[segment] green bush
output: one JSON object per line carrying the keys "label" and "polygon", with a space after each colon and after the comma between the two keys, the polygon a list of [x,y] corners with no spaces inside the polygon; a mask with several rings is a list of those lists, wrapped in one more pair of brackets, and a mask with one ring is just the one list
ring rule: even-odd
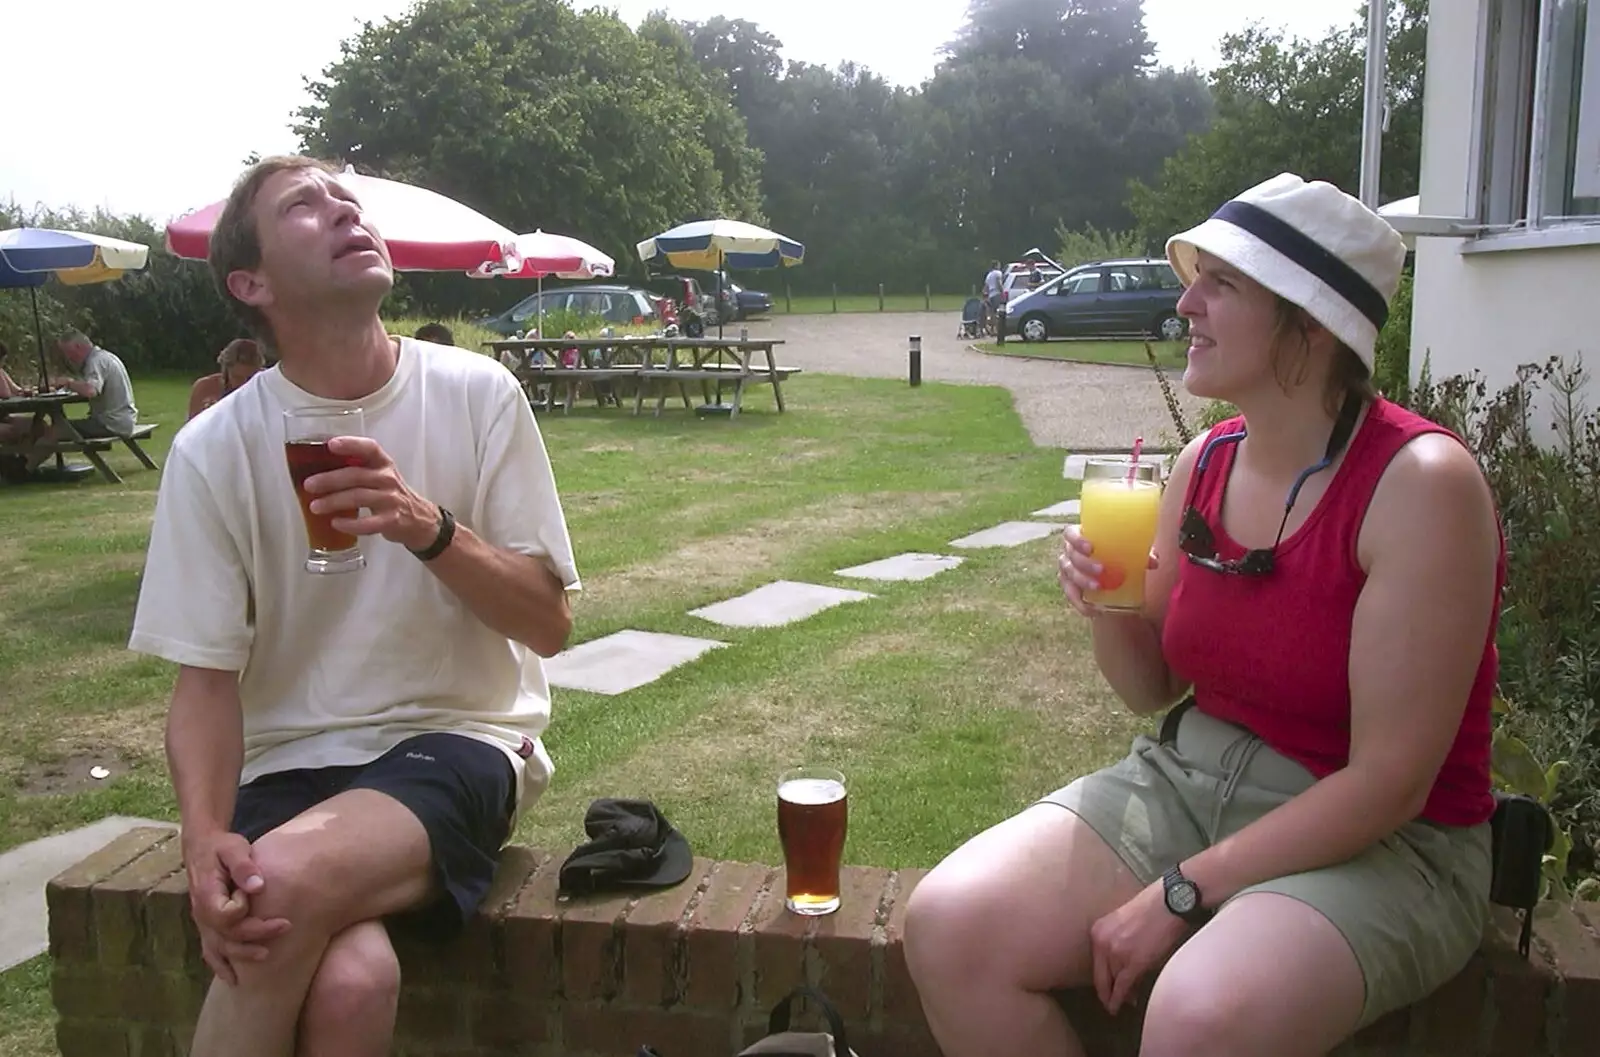
{"label": "green bush", "polygon": [[1058,222],[1056,233],[1059,246],[1057,262],[1069,269],[1081,264],[1117,258],[1139,258],[1146,256],[1144,242],[1134,231],[1101,230],[1091,223],[1081,230],[1071,230]]}
{"label": "green bush", "polygon": [[1410,272],[1404,272],[1390,307],[1390,315],[1376,342],[1373,381],[1377,390],[1390,399],[1400,403],[1406,403],[1409,387],[1413,279]]}
{"label": "green bush", "polygon": [[[1501,787],[1528,793],[1547,803],[1562,832],[1546,866],[1551,895],[1600,896],[1600,885],[1592,880],[1600,854],[1600,584],[1600,417],[1581,400],[1587,377],[1580,358],[1571,364],[1559,358],[1519,368],[1516,382],[1491,398],[1481,376],[1451,377],[1434,384],[1427,361],[1409,402],[1413,410],[1457,432],[1475,453],[1495,494],[1506,540],[1508,569],[1497,641],[1500,653],[1499,717],[1494,746],[1494,772]],[[1532,410],[1540,396],[1547,398],[1555,426],[1553,443],[1541,442],[1531,426]]]}

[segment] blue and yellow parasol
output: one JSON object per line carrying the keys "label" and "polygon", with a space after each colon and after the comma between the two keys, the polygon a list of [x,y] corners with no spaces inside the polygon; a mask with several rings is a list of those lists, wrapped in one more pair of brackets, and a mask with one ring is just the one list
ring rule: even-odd
{"label": "blue and yellow parasol", "polygon": [[0,229],[0,288],[28,288],[32,299],[40,373],[40,390],[48,386],[48,377],[35,289],[53,277],[66,285],[84,285],[115,280],[128,271],[141,269],[147,264],[149,248],[145,245],[91,233],[38,228]]}

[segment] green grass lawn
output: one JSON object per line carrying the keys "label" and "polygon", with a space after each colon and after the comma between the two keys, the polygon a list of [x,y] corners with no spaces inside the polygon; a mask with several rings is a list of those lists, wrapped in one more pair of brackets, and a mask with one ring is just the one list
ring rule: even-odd
{"label": "green grass lawn", "polygon": [[773,314],[825,314],[829,313],[894,312],[960,312],[969,295],[934,293],[927,297],[922,294],[903,295],[897,294],[884,295],[881,308],[877,294],[860,295],[840,294],[836,300],[831,295],[809,296],[795,296],[788,302],[781,291],[769,291],[774,301]]}
{"label": "green grass lawn", "polygon": [[[922,583],[844,581],[831,571],[905,551],[945,552],[948,540],[1072,496],[1056,452],[1033,447],[1004,389],[799,375],[786,386],[787,414],[776,414],[770,391],[754,391],[738,419],[701,419],[671,407],[660,419],[589,407],[540,419],[563,496],[585,589],[576,599],[574,645],[626,628],[705,636],[730,644],[646,687],[615,697],[557,690],[547,744],[558,768],[551,789],[526,815],[515,838],[560,850],[582,841],[582,813],[596,796],[649,797],[704,856],[776,862],[775,777],[789,763],[825,763],[842,769],[852,785],[848,862],[890,866],[931,865],[968,836],[1124,751],[1139,722],[1120,711],[1094,667],[1085,626],[1059,600],[1052,538],[1008,550],[966,552],[963,566]],[[159,476],[114,453],[126,484],[0,486],[0,683],[7,689],[0,738],[0,849],[114,812],[175,819],[162,751],[162,721],[174,668],[124,650]],[[878,596],[781,629],[728,630],[685,613],[780,578],[856,587]],[[0,976],[0,1057],[49,1054],[47,972],[41,959]],[[188,378],[139,377],[135,383],[142,419],[162,424],[152,451],[160,461],[182,416]],[[93,762],[114,770],[105,783],[83,777]]]}
{"label": "green grass lawn", "polygon": [[[1042,357],[1078,362],[1148,366],[1144,339],[1077,339],[1040,342],[1025,342],[1021,338],[1009,337],[1003,345],[995,341],[976,343],[975,348],[990,354],[1020,357]],[[1173,342],[1153,340],[1149,343],[1161,367],[1182,370],[1186,365],[1187,341]]]}

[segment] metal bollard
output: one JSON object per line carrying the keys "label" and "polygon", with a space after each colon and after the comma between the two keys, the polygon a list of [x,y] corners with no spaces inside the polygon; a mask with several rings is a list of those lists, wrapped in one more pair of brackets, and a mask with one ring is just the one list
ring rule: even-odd
{"label": "metal bollard", "polygon": [[921,383],[921,337],[915,335],[910,337],[909,360],[909,384],[913,387],[919,387]]}

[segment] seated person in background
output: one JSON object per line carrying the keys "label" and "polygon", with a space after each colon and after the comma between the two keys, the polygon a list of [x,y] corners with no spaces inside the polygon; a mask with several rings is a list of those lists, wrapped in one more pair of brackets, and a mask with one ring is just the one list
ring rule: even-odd
{"label": "seated person in background", "polygon": [[[53,388],[69,390],[89,400],[89,412],[85,418],[73,421],[73,425],[83,438],[126,437],[137,425],[137,410],[128,373],[120,358],[109,351],[94,344],[81,332],[71,331],[57,343],[58,351],[73,373],[69,376],[50,379]],[[53,453],[49,442],[35,446],[29,457],[29,469],[36,469]],[[71,439],[64,429],[56,428],[45,439],[52,442]]]}
{"label": "seated person in background", "polygon": [[219,372],[201,378],[195,382],[191,390],[187,419],[192,419],[200,413],[243,385],[265,366],[263,354],[258,344],[253,339],[236,339],[225,346],[218,358]]}
{"label": "seated person in background", "polygon": [[[28,437],[31,428],[30,423],[14,419],[10,415],[0,414],[0,444],[12,442]],[[4,342],[0,342],[0,399],[19,397],[25,395],[23,389],[14,381],[5,368],[4,364],[10,352]]]}
{"label": "seated person in background", "polygon": [[414,336],[416,340],[452,347],[456,344],[453,335],[450,329],[441,323],[435,322],[430,322],[419,327]]}
{"label": "seated person in background", "polygon": [[128,373],[120,358],[110,351],[95,345],[82,332],[72,331],[58,342],[58,351],[73,373],[69,376],[52,378],[50,383],[58,389],[69,390],[89,399],[89,412],[85,418],[74,421],[74,425],[85,438],[103,438],[129,435],[137,424],[137,410]]}
{"label": "seated person in background", "polygon": [[1091,987],[1113,1014],[1154,978],[1144,1009],[1141,1057],[1324,1055],[1383,1014],[1419,1001],[1459,973],[1479,946],[1487,918],[1491,871],[1490,713],[1498,666],[1494,635],[1506,561],[1493,496],[1471,452],[1453,435],[1373,392],[1374,346],[1400,278],[1406,247],[1381,217],[1332,185],[1283,174],[1245,192],[1199,226],[1168,241],[1167,254],[1186,288],[1177,308],[1192,326],[1184,385],[1194,396],[1229,401],[1242,411],[1184,448],[1164,489],[1142,611],[1109,612],[1083,597],[1119,573],[1095,561],[1095,542],[1068,526],[1057,573],[1068,603],[1089,622],[1097,665],[1117,695],[1139,715],[1171,710],[1158,738],[1140,736],[1128,757],[1057,792],[959,847],[914,890],[907,913],[906,956],[934,1035],[946,1057],[1084,1054],[1052,990]]}
{"label": "seated person in background", "polygon": [[10,375],[5,365],[9,357],[9,348],[4,342],[0,340],[0,398],[7,398],[25,395],[25,390]]}
{"label": "seated person in background", "polygon": [[[44,416],[40,414],[18,418],[0,412],[0,449],[12,449],[8,451],[0,450],[0,480],[21,480],[27,477],[26,447],[44,428]],[[25,396],[29,393],[16,383],[4,366],[10,352],[4,342],[0,342],[0,399]]]}

